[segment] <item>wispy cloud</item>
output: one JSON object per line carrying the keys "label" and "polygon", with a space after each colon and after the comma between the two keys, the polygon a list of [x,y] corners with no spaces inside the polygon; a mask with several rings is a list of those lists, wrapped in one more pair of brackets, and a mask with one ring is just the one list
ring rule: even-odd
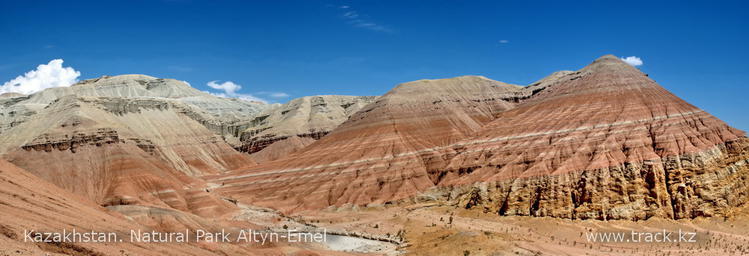
{"label": "wispy cloud", "polygon": [[268,96],[275,98],[285,98],[290,96],[289,94],[281,92],[276,92],[278,93],[272,93]]}
{"label": "wispy cloud", "polygon": [[14,79],[4,83],[0,88],[0,94],[11,92],[24,94],[28,95],[48,88],[59,87],[67,87],[77,82],[80,75],[80,72],[70,67],[63,67],[63,59],[55,59],[48,62],[50,63],[38,65],[36,69],[28,72],[23,75],[19,76]]}
{"label": "wispy cloud", "polygon": [[346,5],[342,5],[337,7],[343,11],[341,15],[346,21],[349,24],[354,27],[366,29],[379,32],[391,33],[395,31],[385,26],[379,24],[375,22],[370,18],[366,15],[362,15],[362,14],[355,10],[350,6]]}
{"label": "wispy cloud", "polygon": [[643,65],[643,61],[639,57],[635,56],[630,56],[628,57],[622,57],[621,60],[630,65],[635,67]]}
{"label": "wispy cloud", "polygon": [[509,43],[509,40],[499,40],[500,45],[501,44],[505,44]]}
{"label": "wispy cloud", "polygon": [[286,93],[282,92],[258,92],[255,94],[262,95],[272,98],[277,99],[287,98],[291,96],[290,95]]}
{"label": "wispy cloud", "polygon": [[351,19],[355,19],[359,17],[358,13],[354,11],[349,11],[345,13],[342,15],[346,18]]}

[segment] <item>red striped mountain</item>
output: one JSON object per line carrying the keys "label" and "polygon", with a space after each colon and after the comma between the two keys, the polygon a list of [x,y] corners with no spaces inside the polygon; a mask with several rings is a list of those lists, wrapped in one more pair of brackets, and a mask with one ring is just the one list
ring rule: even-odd
{"label": "red striped mountain", "polygon": [[475,134],[501,112],[513,107],[522,93],[521,87],[490,80],[482,77],[468,76],[451,79],[422,80],[400,85],[353,115],[331,133],[290,157],[262,164],[253,168],[215,177],[213,183],[222,184],[220,190],[234,197],[287,210],[295,209],[318,208],[349,203],[362,204],[387,201],[407,197],[434,186],[428,174],[433,165],[445,165],[445,160],[434,148],[450,145]]}
{"label": "red striped mountain", "polygon": [[431,176],[437,186],[454,188],[450,197],[469,207],[477,204],[504,215],[520,215],[607,219],[643,219],[651,217],[686,218],[715,215],[731,206],[739,205],[747,192],[747,169],[743,165],[748,157],[744,132],[732,128],[713,116],[670,93],[644,74],[613,56],[605,56],[582,70],[558,78],[556,82],[514,109],[501,113],[496,120],[488,124],[475,136],[453,145],[449,152],[450,163],[446,167],[432,170]]}
{"label": "red striped mountain", "polygon": [[401,85],[358,112],[327,136],[289,157],[212,178],[221,192],[236,198],[289,211],[349,204],[381,203],[423,194],[464,207],[479,207],[505,215],[521,215],[608,219],[640,219],[656,216],[679,218],[718,215],[731,206],[740,204],[747,193],[747,144],[745,134],[673,95],[638,70],[611,56],[604,56],[581,70],[574,72],[560,72],[527,87],[509,85],[479,77],[418,81]]}

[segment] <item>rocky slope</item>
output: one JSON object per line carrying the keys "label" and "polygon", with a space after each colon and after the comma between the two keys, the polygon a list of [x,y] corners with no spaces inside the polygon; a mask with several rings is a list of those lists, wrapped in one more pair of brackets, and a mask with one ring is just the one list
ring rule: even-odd
{"label": "rocky slope", "polygon": [[[232,139],[228,124],[251,118],[270,105],[216,97],[199,91],[180,81],[169,79],[159,79],[142,75],[124,75],[87,80],[70,87],[48,89],[28,96],[0,99],[0,133],[8,132],[13,135],[0,138],[0,152],[7,152],[21,148],[40,147],[46,144],[66,144],[64,140],[73,139],[73,133],[78,130],[93,128],[119,129],[126,130],[131,141],[138,141],[139,146],[150,153],[157,153],[176,169],[192,175],[216,172],[251,164],[247,157],[233,153],[223,141]],[[9,131],[29,120],[35,123]]]}
{"label": "rocky slope", "polygon": [[559,77],[556,84],[550,86],[516,108],[500,114],[497,120],[486,125],[478,135],[456,144],[447,153],[452,158],[446,167],[433,170],[431,176],[436,185],[449,187],[480,183],[453,191],[467,207],[479,205],[504,215],[529,215],[589,219],[644,219],[654,216],[673,218],[686,218],[717,215],[721,209],[742,203],[739,199],[747,191],[747,184],[744,180],[749,174],[743,166],[747,158],[745,134],[730,127],[716,118],[674,96],[638,70],[611,56],[605,56],[582,70]]}
{"label": "rocky slope", "polygon": [[266,162],[290,156],[292,154],[300,150],[316,141],[314,138],[308,137],[291,136],[287,138],[280,141],[275,142],[272,144],[255,153],[251,154],[253,160],[258,163]]}
{"label": "rocky slope", "polygon": [[[43,180],[3,160],[0,160],[0,228],[0,255],[44,255],[48,254],[73,255],[207,255],[217,253],[260,255],[271,252],[253,248],[243,248],[227,244],[218,248],[197,244],[188,244],[160,243],[156,244],[142,243],[136,244],[128,242],[130,230],[141,230],[147,232],[153,229],[127,220],[121,215],[109,211],[80,197]],[[61,232],[65,230],[71,233],[74,228],[79,232],[115,232],[125,242],[99,243],[36,243],[24,241],[24,230],[31,230],[39,232]]]}
{"label": "rocky slope", "polygon": [[481,77],[468,76],[451,79],[423,80],[400,85],[387,94],[361,109],[328,135],[290,157],[266,163],[256,167],[213,178],[212,183],[222,184],[219,190],[239,199],[286,210],[324,207],[349,203],[362,204],[387,201],[411,195],[434,186],[428,175],[429,167],[443,161],[431,148],[449,145],[477,132],[498,114],[514,106],[521,88]]}
{"label": "rocky slope", "polygon": [[107,76],[83,81],[70,87],[51,88],[28,96],[11,95],[14,97],[6,97],[0,98],[0,133],[28,119],[28,117],[37,113],[53,102],[63,97],[73,95],[80,97],[106,97],[120,99],[138,99],[165,102],[171,104],[179,104],[183,113],[201,124],[210,130],[225,137],[229,142],[238,142],[238,131],[233,131],[230,124],[254,118],[259,113],[272,107],[272,105],[241,100],[217,97],[195,89],[184,82],[172,79],[161,79],[143,75],[122,75],[118,76]]}
{"label": "rocky slope", "polygon": [[69,88],[53,88],[31,95],[0,100],[4,127],[0,141],[0,152],[6,160],[58,186],[88,199],[100,205],[120,209],[122,205],[135,205],[147,208],[172,209],[205,217],[221,216],[237,210],[235,206],[207,192],[205,182],[197,176],[251,166],[255,163],[248,155],[235,151],[216,130],[211,130],[211,122],[222,124],[249,115],[264,105],[219,98],[198,91],[179,81],[135,75],[126,75],[84,81]]}
{"label": "rocky slope", "polygon": [[374,101],[377,97],[365,96],[320,95],[297,98],[287,103],[267,110],[259,114],[249,122],[240,122],[234,125],[241,128],[239,135],[242,143],[237,149],[249,153],[255,153],[272,144],[295,136],[317,140],[326,135],[363,107]]}
{"label": "rocky slope", "polygon": [[485,211],[505,215],[523,215],[589,219],[643,219],[655,216],[674,218],[721,215],[722,209],[743,203],[747,189],[746,146],[745,134],[671,94],[639,71],[613,56],[604,56],[581,70],[558,72],[527,87],[509,85],[479,77],[418,81],[401,85],[358,112],[327,136],[291,156],[228,174],[211,177],[220,192],[248,201],[289,211],[355,204],[383,203],[420,194],[462,207],[482,207]]}
{"label": "rocky slope", "polygon": [[[195,230],[199,229],[209,232],[219,232],[223,230],[236,235],[240,229],[262,230],[285,224],[303,226],[291,221],[281,221],[281,217],[270,211],[258,212],[246,210],[235,216],[211,219],[205,218],[170,208],[152,208],[134,205],[123,205],[103,207],[46,181],[17,167],[10,163],[0,159],[0,232],[0,255],[311,255],[360,255],[362,254],[331,251],[319,244],[280,241],[266,244],[252,243],[195,242]],[[33,233],[44,232],[113,233],[117,236],[115,241],[107,242],[34,242],[23,239],[26,231]],[[184,232],[190,230],[190,242],[158,242],[130,241],[131,231],[152,232]],[[77,239],[71,235],[68,239]]]}
{"label": "rocky slope", "polygon": [[[205,216],[215,216],[231,211],[232,205],[207,195],[204,190],[205,184],[193,175],[218,172],[231,168],[238,168],[254,164],[247,156],[235,151],[217,136],[193,120],[175,111],[167,105],[143,105],[133,108],[138,111],[113,112],[105,106],[114,99],[65,96],[52,104],[29,120],[7,131],[11,136],[3,136],[0,141],[6,150],[3,158],[58,186],[85,197],[103,206],[122,205],[142,205],[172,208]],[[128,105],[138,101],[130,101]]]}

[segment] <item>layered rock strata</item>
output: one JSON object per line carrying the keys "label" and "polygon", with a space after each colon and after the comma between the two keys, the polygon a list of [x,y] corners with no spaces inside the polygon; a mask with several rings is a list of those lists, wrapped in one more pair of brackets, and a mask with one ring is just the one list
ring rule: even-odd
{"label": "layered rock strata", "polygon": [[41,111],[49,105],[62,98],[68,96],[95,98],[109,98],[109,107],[116,111],[129,111],[129,108],[137,108],[149,105],[155,107],[168,105],[179,108],[180,112],[193,119],[208,129],[221,136],[229,143],[233,145],[239,145],[240,132],[234,124],[243,121],[250,120],[262,111],[272,108],[273,105],[234,99],[217,97],[193,88],[185,82],[172,79],[163,79],[142,75],[121,75],[119,76],[107,76],[83,81],[70,87],[51,88],[28,96],[16,95],[9,95],[5,97],[0,97],[0,133],[26,121],[30,117]]}
{"label": "layered rock strata", "polygon": [[[261,230],[269,227],[252,223],[259,221],[257,217],[241,221],[217,221],[170,208],[151,207],[139,205],[121,205],[102,207],[80,196],[58,187],[0,158],[0,221],[0,255],[339,255],[334,252],[311,248],[309,244],[297,243],[268,243],[261,245],[250,243],[225,243],[195,242],[196,230],[200,229],[209,232],[220,232],[224,230],[229,233],[236,234],[241,230]],[[130,240],[132,231],[145,233],[160,232],[162,236],[153,236],[151,241],[167,239],[165,232],[184,232],[191,229],[189,242],[149,242],[146,235],[140,236],[143,240],[139,242]],[[67,240],[60,242],[32,242],[25,234],[30,233],[32,238],[41,233],[43,240],[46,236],[45,232],[61,233],[65,232]],[[97,232],[93,237],[97,242],[81,241],[92,231]],[[98,240],[103,233],[106,237],[106,241]]]}
{"label": "layered rock strata", "polygon": [[266,162],[287,157],[297,152],[316,141],[315,139],[308,137],[293,136],[283,140],[266,147],[258,152],[252,154],[251,156],[254,161],[258,163]]}
{"label": "layered rock strata", "polygon": [[435,191],[450,203],[465,207],[478,207],[503,215],[547,216],[583,219],[644,219],[652,217],[678,218],[723,215],[726,209],[746,202],[746,135],[673,95],[642,73],[613,56],[604,56],[581,70],[558,72],[527,87],[514,86],[478,77],[419,81],[401,85],[357,113],[327,136],[290,157],[262,164],[243,171],[212,177],[215,182],[223,184],[219,191],[253,202],[289,211],[355,204],[381,203]]}
{"label": "layered rock strata", "polygon": [[[254,168],[212,178],[213,183],[222,184],[219,190],[239,199],[287,210],[324,207],[349,203],[362,204],[392,200],[409,196],[434,186],[428,175],[428,167],[440,161],[433,148],[449,145],[474,134],[503,111],[513,107],[513,102],[520,87],[491,80],[483,77],[469,76],[451,79],[423,80],[400,85],[353,115],[330,134],[289,157],[266,163]],[[433,156],[433,163],[422,160]]]}
{"label": "layered rock strata", "polygon": [[372,96],[355,96],[323,95],[321,96],[310,96],[295,99],[287,103],[265,111],[250,121],[234,124],[242,130],[239,135],[242,143],[237,149],[251,154],[262,150],[272,144],[294,136],[316,140],[326,135],[359,110],[377,98]]}
{"label": "layered rock strata", "polygon": [[220,216],[236,210],[235,206],[205,191],[208,185],[196,176],[250,166],[254,164],[250,157],[234,150],[218,136],[183,113],[184,104],[156,99],[129,99],[102,97],[80,97],[68,95],[54,101],[31,118],[6,132],[14,136],[0,136],[3,158],[60,187],[84,197],[103,206],[132,205],[179,210],[207,217]]}
{"label": "layered rock strata", "polygon": [[[503,113],[473,138],[458,143],[446,151],[451,160],[447,166],[432,171],[431,176],[437,186],[456,186],[479,183],[480,200],[470,199],[471,204],[479,204],[504,215],[521,215],[607,219],[644,219],[654,216],[673,218],[688,218],[713,215],[728,206],[737,204],[746,190],[744,161],[747,157],[744,133],[730,127],[716,118],[674,96],[636,69],[608,55],[579,71],[557,78],[557,83],[548,87],[516,108]],[[464,201],[475,192],[459,196]]]}

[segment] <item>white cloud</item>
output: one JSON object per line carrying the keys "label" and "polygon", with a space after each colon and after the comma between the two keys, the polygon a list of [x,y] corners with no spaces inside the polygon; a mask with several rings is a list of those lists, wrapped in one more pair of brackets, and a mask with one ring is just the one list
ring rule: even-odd
{"label": "white cloud", "polygon": [[620,59],[631,66],[638,66],[643,65],[643,61],[638,57],[634,56],[628,56],[630,57],[622,58]]}
{"label": "white cloud", "polygon": [[504,44],[509,43],[509,40],[499,40],[499,43]]}
{"label": "white cloud", "polygon": [[217,80],[213,81],[207,82],[207,86],[217,90],[222,90],[228,95],[236,94],[237,90],[241,89],[241,86],[231,81],[227,81],[219,84]]}
{"label": "white cloud", "polygon": [[344,5],[343,5],[338,8],[342,9],[346,9],[350,8],[350,6]]}
{"label": "white cloud", "polygon": [[264,103],[268,103],[268,101],[254,96],[250,94],[244,94],[236,92],[242,88],[241,85],[235,83],[231,81],[227,81],[222,83],[218,83],[218,81],[210,81],[206,85],[214,89],[223,91],[223,93],[219,93],[207,92],[215,96],[227,98],[238,98],[244,100],[251,101],[255,101]]}
{"label": "white cloud", "polygon": [[0,88],[0,94],[11,92],[26,94],[26,95],[41,91],[48,88],[61,87],[66,87],[70,86],[78,81],[77,79],[80,75],[80,72],[75,70],[71,67],[63,67],[62,65],[64,61],[61,59],[55,59],[46,64],[41,64],[34,70],[28,72],[23,75],[4,83]]}

